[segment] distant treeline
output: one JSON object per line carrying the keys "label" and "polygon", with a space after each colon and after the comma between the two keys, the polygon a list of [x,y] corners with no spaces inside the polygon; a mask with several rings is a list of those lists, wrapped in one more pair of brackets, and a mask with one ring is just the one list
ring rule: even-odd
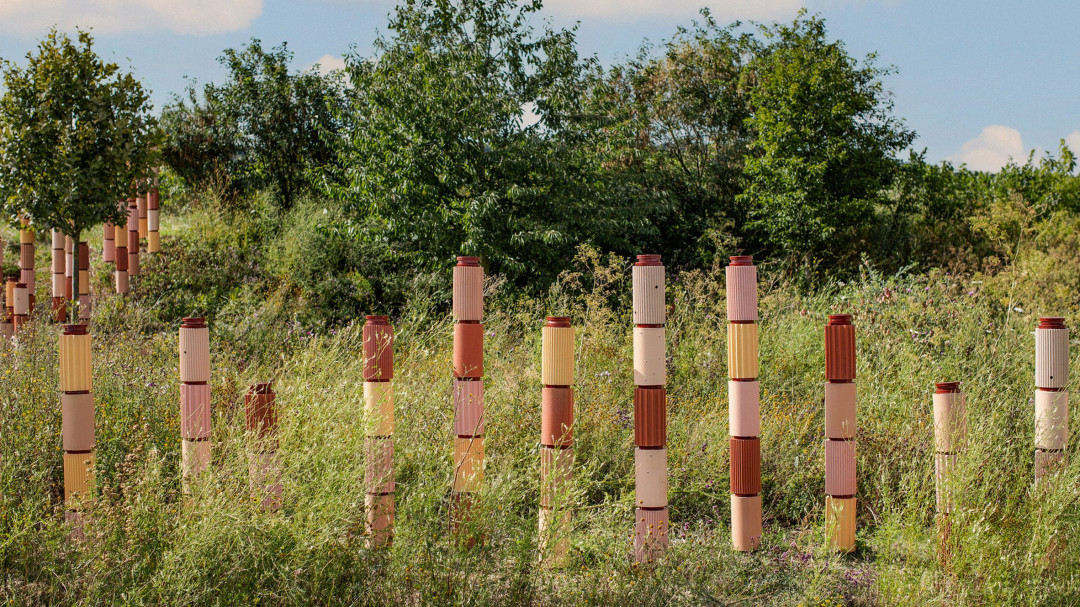
{"label": "distant treeline", "polygon": [[285,44],[268,50],[257,40],[220,58],[231,76],[176,96],[161,114],[164,159],[176,190],[213,191],[225,210],[242,213],[269,195],[274,212],[287,213],[313,200],[328,212],[310,220],[342,256],[325,267],[338,272],[372,273],[377,267],[414,274],[446,269],[458,254],[479,255],[488,269],[523,287],[542,288],[567,266],[579,244],[624,255],[656,251],[672,269],[708,267],[727,254],[748,253],[791,271],[850,272],[864,259],[887,271],[925,264],[979,268],[1018,240],[1009,226],[1029,225],[1061,211],[1080,213],[1080,191],[1069,149],[989,174],[925,162],[922,154],[908,152],[916,136],[895,113],[884,81],[892,69],[849,55],[842,42],[829,39],[823,19],[803,14],[788,24],[718,24],[708,12],[658,46],[644,45],[635,57],[608,68],[578,52],[575,30],[543,28],[539,4],[502,0],[403,0],[369,56],[348,55],[344,72],[290,71],[292,55]]}

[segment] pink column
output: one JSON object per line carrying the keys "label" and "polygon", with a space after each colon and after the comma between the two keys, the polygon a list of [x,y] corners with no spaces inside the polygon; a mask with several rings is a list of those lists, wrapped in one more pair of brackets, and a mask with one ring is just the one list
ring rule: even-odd
{"label": "pink column", "polygon": [[363,351],[366,450],[365,457],[365,504],[370,547],[388,547],[392,543],[395,512],[395,487],[393,433],[394,427],[393,368],[393,351],[394,333],[387,316],[367,315],[363,329]]}
{"label": "pink column", "polygon": [[1035,466],[1034,475],[1037,483],[1065,466],[1065,453],[1068,437],[1069,394],[1066,388],[1069,377],[1069,329],[1065,326],[1063,317],[1041,317],[1035,332],[1036,355],[1035,360]]}
{"label": "pink column", "polygon": [[211,459],[211,410],[210,391],[209,330],[203,317],[183,318],[179,331],[179,366],[181,386],[180,400],[181,408],[180,418],[182,446],[181,468],[185,492],[189,491],[191,484],[199,474],[209,466]]}
{"label": "pink column", "polygon": [[456,532],[466,524],[471,506],[482,485],[484,457],[483,358],[483,288],[484,272],[478,257],[460,256],[453,272],[453,294],[452,311],[455,320],[453,342],[454,410],[454,481],[452,495],[452,525]]}
{"label": "pink column", "polygon": [[760,431],[758,365],[758,335],[757,274],[751,256],[732,256],[726,271],[727,312],[728,316],[729,418],[730,478],[732,541],[735,550],[748,551],[757,548],[761,543],[762,530]]}
{"label": "pink column", "polygon": [[825,397],[826,419],[825,457],[826,528],[831,547],[836,550],[851,551],[855,546],[856,514],[856,413],[855,362],[856,351],[855,330],[849,314],[829,315],[825,330],[826,386]]}

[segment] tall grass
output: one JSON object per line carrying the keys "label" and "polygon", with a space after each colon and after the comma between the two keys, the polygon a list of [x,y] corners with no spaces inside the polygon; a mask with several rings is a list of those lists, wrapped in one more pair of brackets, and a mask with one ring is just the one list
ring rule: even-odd
{"label": "tall grass", "polygon": [[[486,479],[472,524],[485,541],[470,550],[447,530],[452,472],[450,322],[446,298],[421,290],[395,321],[397,522],[393,548],[371,551],[365,544],[362,378],[359,324],[310,334],[290,316],[283,293],[232,294],[212,325],[214,464],[187,499],[180,494],[177,326],[161,306],[163,291],[196,287],[167,283],[177,247],[189,256],[196,227],[174,224],[162,259],[151,261],[128,300],[109,295],[105,266],[97,268],[93,350],[98,491],[82,541],[71,541],[61,513],[62,480],[56,327],[43,321],[0,352],[0,597],[16,604],[156,604],[201,605],[299,604],[762,605],[1074,605],[1080,598],[1080,464],[1070,448],[1070,464],[1048,484],[1033,487],[1033,329],[1037,314],[1060,313],[1073,328],[1080,325],[1076,298],[1039,286],[1055,260],[1015,262],[991,276],[956,277],[941,271],[884,277],[867,266],[858,280],[802,292],[762,268],[761,299],[762,469],[766,535],[761,550],[747,555],[730,551],[729,522],[725,319],[721,269],[681,274],[669,284],[669,460],[672,545],[655,566],[632,565],[633,421],[628,262],[584,250],[546,296],[516,297],[497,279],[486,285]],[[545,314],[570,315],[577,329],[574,514],[569,563],[561,570],[538,565],[540,329]],[[826,313],[853,313],[858,335],[858,539],[855,553],[841,556],[826,551],[823,527],[823,326]],[[953,518],[948,561],[941,560],[935,524],[931,400],[933,381],[963,380],[971,432],[957,475],[961,506]],[[273,378],[279,407],[285,507],[278,513],[263,512],[247,489],[247,438],[243,430],[242,395],[248,384]],[[1074,369],[1080,347],[1073,339]]]}

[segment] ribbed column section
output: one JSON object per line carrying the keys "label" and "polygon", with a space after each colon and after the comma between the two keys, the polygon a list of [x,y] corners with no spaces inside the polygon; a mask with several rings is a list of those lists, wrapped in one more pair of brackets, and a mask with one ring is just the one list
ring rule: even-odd
{"label": "ribbed column section", "polygon": [[[454,480],[451,509],[451,524],[455,533],[464,531],[469,519],[469,511],[483,483],[484,453],[483,356],[483,293],[484,271],[477,256],[459,256],[453,272],[452,301],[452,314],[454,321],[452,354],[454,390]],[[476,540],[469,536],[466,540],[470,545]]]}
{"label": "ribbed column section", "polygon": [[1035,381],[1036,385],[1035,404],[1035,465],[1034,476],[1037,483],[1060,470],[1066,463],[1065,453],[1068,437],[1068,393],[1065,389],[1069,378],[1069,331],[1061,317],[1041,317],[1035,332]]}
{"label": "ribbed column section", "polygon": [[58,230],[53,229],[51,247],[51,278],[52,308],[56,322],[61,323],[66,322],[65,284],[65,252],[64,248],[66,236]]}
{"label": "ribbed column section", "polygon": [[128,200],[128,217],[126,226],[127,230],[127,236],[128,276],[138,276],[140,273],[140,246],[138,205],[137,200],[133,198]]}
{"label": "ribbed column section", "polygon": [[127,247],[127,231],[125,225],[114,226],[115,254],[115,264],[114,277],[115,287],[117,294],[127,294],[130,289],[129,283],[128,264],[129,259]]}
{"label": "ribbed column section", "polygon": [[572,502],[569,492],[572,475],[573,453],[573,400],[575,333],[568,317],[547,317],[542,332],[541,375],[542,379],[541,420],[541,499],[539,519],[539,545],[542,562],[552,566],[564,566],[568,551],[572,517]]}
{"label": "ribbed column section", "polygon": [[60,337],[59,350],[62,431],[66,519],[78,522],[82,515],[82,506],[91,496],[94,474],[95,417],[91,373],[91,345],[90,336],[85,325],[68,324],[64,326]]}
{"label": "ribbed column section", "polygon": [[851,551],[855,546],[855,495],[857,488],[856,463],[856,446],[855,331],[849,314],[829,315],[824,332],[826,367],[826,433],[824,445],[826,469],[826,531],[830,545],[834,550]]}
{"label": "ribbed column section", "polygon": [[365,432],[365,505],[370,546],[375,548],[386,547],[392,543],[395,512],[395,481],[393,439],[394,429],[393,354],[394,335],[393,328],[387,316],[379,315],[365,316],[363,333]]}
{"label": "ribbed column section", "polygon": [[181,433],[182,449],[181,468],[184,492],[189,492],[193,483],[202,471],[209,467],[211,454],[211,410],[210,397],[209,330],[203,317],[191,317],[182,319],[179,331],[179,369],[181,385]]}
{"label": "ribbed column section", "polygon": [[70,302],[74,300],[74,281],[75,271],[74,254],[75,250],[73,238],[67,236],[64,240],[65,263],[64,270],[65,284],[64,295],[65,301]]}
{"label": "ribbed column section", "polygon": [[161,251],[159,227],[160,229],[160,212],[159,208],[160,200],[160,195],[157,186],[151,188],[148,194],[147,205],[147,253],[157,253]]}
{"label": "ribbed column section", "polygon": [[29,321],[31,307],[30,303],[31,297],[27,284],[22,282],[18,282],[14,284],[13,295],[13,334],[18,335],[23,329]]}
{"label": "ribbed column section", "polygon": [[635,517],[634,556],[636,563],[649,562],[661,556],[668,546],[668,488],[666,434],[666,294],[665,271],[660,255],[638,255],[632,271],[634,372],[635,390]]}
{"label": "ribbed column section", "polygon": [[758,312],[757,275],[752,256],[732,256],[726,270],[726,288],[728,324],[728,364],[729,376],[728,389],[729,407],[730,489],[732,537],[733,549],[740,551],[750,551],[760,546],[762,534],[760,434],[760,419],[758,369]]}
{"label": "ribbed column section", "polygon": [[36,283],[35,260],[35,233],[29,226],[29,221],[25,218],[21,218],[22,228],[20,232],[20,274],[19,281],[25,284],[28,292],[28,315],[33,311],[35,303]]}
{"label": "ribbed column section", "polygon": [[136,198],[137,213],[137,229],[140,240],[146,238],[148,234],[148,198],[149,193],[148,192]]}
{"label": "ribbed column section", "polygon": [[[277,511],[281,505],[283,492],[280,467],[277,456],[277,417],[276,396],[269,382],[252,384],[244,397],[245,407],[245,425],[251,444],[249,455],[249,487],[254,499],[259,502],[261,508],[268,511]],[[207,424],[207,438],[209,438],[209,424]]]}

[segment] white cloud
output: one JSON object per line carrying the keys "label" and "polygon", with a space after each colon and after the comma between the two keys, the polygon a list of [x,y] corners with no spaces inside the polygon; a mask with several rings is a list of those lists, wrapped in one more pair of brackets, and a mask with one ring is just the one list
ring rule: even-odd
{"label": "white cloud", "polygon": [[960,151],[945,159],[955,164],[965,164],[971,169],[979,171],[997,171],[1006,165],[1011,159],[1019,163],[1025,163],[1030,150],[1024,146],[1020,132],[1014,128],[998,125],[992,125],[984,128],[977,137],[963,144]]}
{"label": "white cloud", "polygon": [[130,31],[167,29],[183,34],[205,35],[246,29],[262,12],[262,0],[0,0],[0,32],[41,37],[53,25],[63,30],[70,30],[77,26],[93,28],[94,33],[111,34]]}
{"label": "white cloud", "polygon": [[310,64],[306,66],[305,70],[313,69],[317,64],[319,74],[325,76],[330,75],[333,71],[345,69],[345,62],[343,57],[326,54]]}
{"label": "white cloud", "polygon": [[1080,155],[1080,130],[1071,133],[1064,138],[1067,146],[1075,154]]}
{"label": "white cloud", "polygon": [[555,14],[573,18],[596,17],[611,18],[626,21],[651,17],[686,17],[696,15],[702,7],[707,7],[719,21],[738,19],[747,20],[770,20],[791,17],[804,5],[804,0],[545,0],[544,5],[545,9]]}

